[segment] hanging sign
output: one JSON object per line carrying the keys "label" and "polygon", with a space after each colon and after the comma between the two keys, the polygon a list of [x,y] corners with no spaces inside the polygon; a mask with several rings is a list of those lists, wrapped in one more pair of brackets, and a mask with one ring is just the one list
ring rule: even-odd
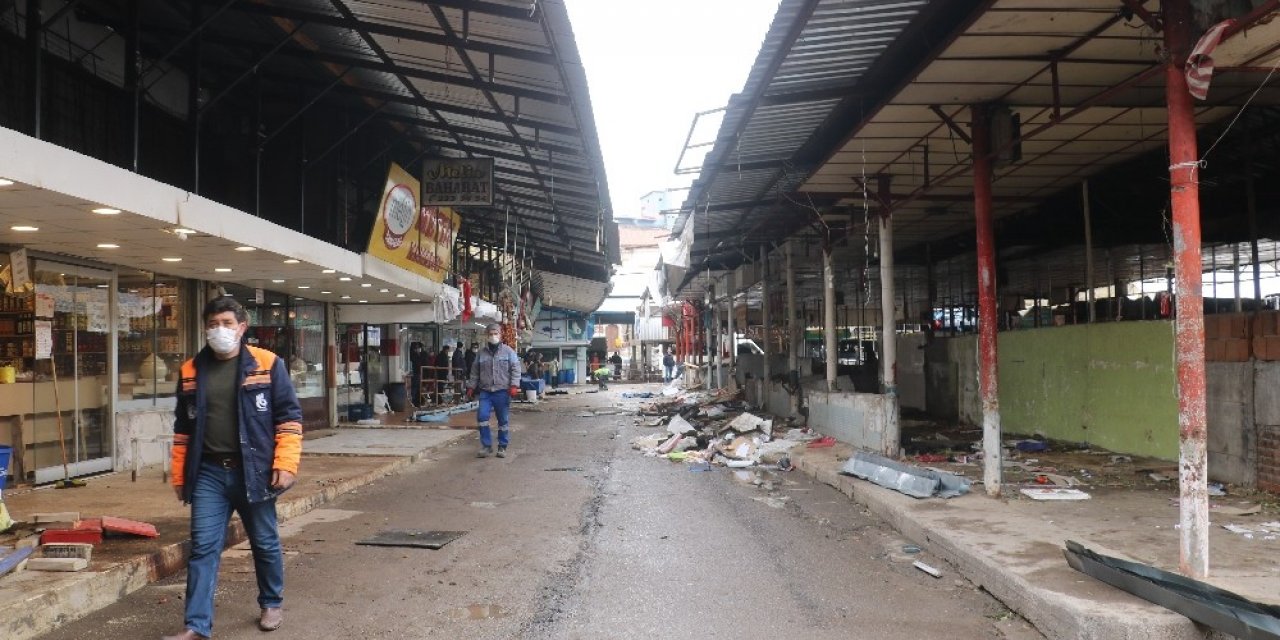
{"label": "hanging sign", "polygon": [[26,249],[19,249],[10,253],[11,277],[11,291],[16,292],[23,291],[31,283],[27,253]]}
{"label": "hanging sign", "polygon": [[493,158],[436,158],[424,161],[422,188],[422,205],[427,206],[493,206],[493,182],[494,162]]}
{"label": "hanging sign", "polygon": [[52,318],[55,310],[55,304],[53,296],[42,292],[35,293],[35,316],[39,318]]}
{"label": "hanging sign", "polygon": [[460,216],[449,207],[419,206],[420,183],[397,165],[392,163],[384,190],[382,203],[369,240],[368,254],[437,282],[443,282],[452,265],[452,251],[460,224]]}
{"label": "hanging sign", "polygon": [[35,359],[51,359],[53,346],[52,322],[47,320],[37,320],[34,322],[35,344]]}

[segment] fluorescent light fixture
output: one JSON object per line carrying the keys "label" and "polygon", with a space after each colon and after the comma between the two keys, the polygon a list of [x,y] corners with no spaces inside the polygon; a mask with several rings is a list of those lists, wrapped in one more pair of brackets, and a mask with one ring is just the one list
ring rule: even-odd
{"label": "fluorescent light fixture", "polygon": [[175,233],[190,235],[198,233],[198,232],[192,229],[186,228],[176,228],[172,230]]}
{"label": "fluorescent light fixture", "polygon": [[347,282],[352,280],[352,278],[347,276],[343,276],[338,279],[341,281]]}
{"label": "fluorescent light fixture", "polygon": [[379,290],[379,293],[389,293],[390,291],[389,289],[383,288]]}
{"label": "fluorescent light fixture", "polygon": [[326,269],[322,270],[322,273],[327,274],[331,274],[336,273],[336,270],[332,269]]}
{"label": "fluorescent light fixture", "polygon": [[256,247],[246,246],[240,246],[235,248],[236,251],[245,252],[250,252],[258,250]]}
{"label": "fluorescent light fixture", "polygon": [[409,300],[412,302],[421,302],[421,299],[415,298]]}
{"label": "fluorescent light fixture", "polygon": [[94,214],[109,215],[113,215],[121,213],[121,210],[115,208],[105,207],[99,207],[91,210]]}
{"label": "fluorescent light fixture", "polygon": [[184,259],[180,257],[163,257],[161,261],[170,262],[180,262]]}
{"label": "fluorescent light fixture", "polygon": [[224,273],[230,272],[233,270],[230,268],[215,268],[214,270],[215,272]]}
{"label": "fluorescent light fixture", "polygon": [[296,288],[301,289],[309,289],[312,288],[308,285],[300,285]]}
{"label": "fluorescent light fixture", "polygon": [[369,301],[365,300],[358,300],[359,303],[366,303]]}
{"label": "fluorescent light fixture", "polygon": [[285,259],[287,260],[283,260],[284,264],[298,264],[300,261],[296,259]]}
{"label": "fluorescent light fixture", "polygon": [[119,245],[114,243],[99,243],[95,246],[100,249],[114,249],[119,248]]}
{"label": "fluorescent light fixture", "polygon": [[273,306],[279,306],[282,304],[278,302],[271,302],[270,305]]}
{"label": "fluorescent light fixture", "polygon": [[0,178],[0,187],[6,187],[11,186],[15,183],[11,180]]}
{"label": "fluorescent light fixture", "polygon": [[11,230],[21,232],[34,232],[39,230],[39,228],[34,226],[28,225],[15,225],[11,226]]}
{"label": "fluorescent light fixture", "polygon": [[406,297],[406,294],[402,293],[395,294],[397,298],[402,298]]}
{"label": "fluorescent light fixture", "polygon": [[283,279],[272,279],[270,282],[278,284],[283,283],[286,281]]}
{"label": "fluorescent light fixture", "polygon": [[331,291],[320,291],[320,294],[324,295],[328,295],[332,293]]}
{"label": "fluorescent light fixture", "polygon": [[362,283],[361,286],[363,288],[368,288],[372,287],[372,284],[370,283]]}
{"label": "fluorescent light fixture", "polygon": [[350,297],[352,296],[347,295],[343,295],[339,298],[345,300],[352,298]]}

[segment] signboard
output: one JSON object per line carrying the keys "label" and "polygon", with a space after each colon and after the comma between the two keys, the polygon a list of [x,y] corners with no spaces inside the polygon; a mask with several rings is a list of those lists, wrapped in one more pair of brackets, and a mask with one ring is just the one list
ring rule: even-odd
{"label": "signboard", "polygon": [[368,254],[437,282],[442,282],[452,265],[452,250],[460,225],[460,216],[449,207],[419,206],[420,183],[397,165],[391,164],[381,203],[368,245]]}
{"label": "signboard", "polygon": [[436,158],[424,161],[422,188],[422,205],[427,206],[493,206],[493,182],[494,162],[493,158]]}
{"label": "signboard", "polygon": [[18,292],[22,291],[31,283],[27,253],[26,249],[19,249],[10,253],[11,277],[11,291]]}
{"label": "signboard", "polygon": [[35,344],[35,359],[51,359],[53,346],[52,322],[47,320],[37,320],[34,322]]}
{"label": "signboard", "polygon": [[41,318],[52,318],[55,310],[55,302],[53,296],[47,293],[37,292],[35,295],[35,316]]}

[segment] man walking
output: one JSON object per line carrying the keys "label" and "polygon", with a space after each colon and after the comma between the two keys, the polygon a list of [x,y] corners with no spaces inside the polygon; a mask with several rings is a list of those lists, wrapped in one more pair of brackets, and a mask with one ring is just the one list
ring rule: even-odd
{"label": "man walking", "polygon": [[164,640],[197,640],[211,637],[217,576],[231,512],[239,513],[251,544],[258,587],[259,629],[273,631],[281,626],[284,567],[276,516],[276,497],[295,483],[302,448],[301,410],[284,361],[268,350],[240,344],[249,324],[246,310],[232,297],[219,297],[204,307],[207,347],[182,365],[172,449],[172,483],[179,499],[191,505],[191,545],[185,599],[185,631]]}
{"label": "man walking", "polygon": [[505,457],[509,441],[509,420],[511,399],[518,396],[521,364],[518,354],[510,347],[501,343],[501,325],[494,323],[487,326],[487,344],[479,351],[466,383],[468,397],[478,394],[477,420],[481,444],[477,457],[483,458],[494,452],[491,431],[489,424],[490,413],[496,413],[498,424],[498,440],[496,454],[499,458]]}
{"label": "man walking", "polygon": [[668,384],[674,380],[676,363],[674,355],[672,350],[668,349],[665,352],[663,359],[664,375],[664,382]]}

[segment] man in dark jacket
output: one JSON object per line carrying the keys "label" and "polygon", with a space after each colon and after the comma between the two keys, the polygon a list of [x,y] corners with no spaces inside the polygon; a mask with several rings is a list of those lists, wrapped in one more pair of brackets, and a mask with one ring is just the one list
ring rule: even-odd
{"label": "man in dark jacket", "polygon": [[479,352],[466,384],[468,397],[478,394],[477,420],[481,444],[478,457],[484,458],[494,451],[489,421],[490,413],[496,413],[498,422],[498,440],[497,457],[505,457],[509,441],[509,415],[511,399],[519,394],[521,361],[517,353],[510,347],[501,343],[501,324],[489,324],[486,331],[488,344]]}
{"label": "man in dark jacket", "polygon": [[226,535],[226,527],[233,511],[239,513],[251,544],[258,586],[259,627],[266,632],[281,626],[284,568],[276,515],[276,497],[295,483],[302,448],[301,410],[284,361],[268,350],[240,344],[249,321],[245,309],[231,297],[223,297],[211,301],[204,307],[207,347],[182,365],[172,449],[172,483],[179,499],[191,505],[191,544],[185,602],[185,631],[165,640],[197,640],[211,637],[217,575]]}

